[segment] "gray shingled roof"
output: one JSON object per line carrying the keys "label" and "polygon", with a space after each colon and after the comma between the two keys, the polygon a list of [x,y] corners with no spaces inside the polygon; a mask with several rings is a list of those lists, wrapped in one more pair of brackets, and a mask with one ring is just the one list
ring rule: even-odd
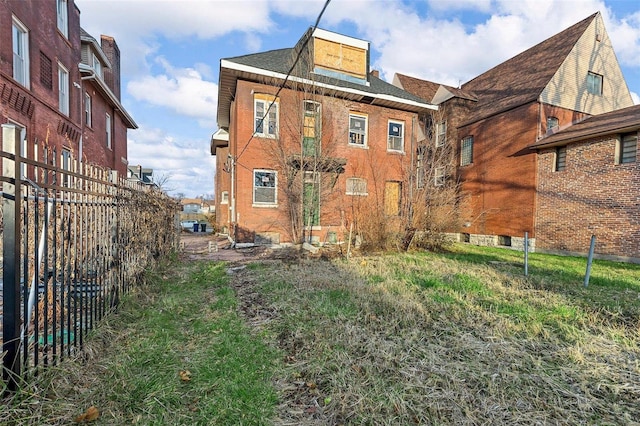
{"label": "gray shingled roof", "polygon": [[582,121],[567,128],[545,137],[529,147],[532,149],[538,149],[547,147],[563,145],[568,143],[581,141],[603,135],[636,131],[640,130],[640,104],[590,117]]}
{"label": "gray shingled roof", "polygon": [[[399,88],[373,75],[369,75],[369,86],[352,82],[324,76],[317,74],[310,74],[303,75],[299,72],[294,71],[293,75],[302,78],[313,78],[314,81],[339,87],[357,90],[375,95],[387,95],[420,103],[427,103],[429,101]],[[229,58],[225,58],[224,60],[264,70],[287,75],[295,58],[293,48],[281,49]],[[296,66],[296,70],[301,70],[310,69],[304,62],[304,56],[300,59],[301,63]]]}

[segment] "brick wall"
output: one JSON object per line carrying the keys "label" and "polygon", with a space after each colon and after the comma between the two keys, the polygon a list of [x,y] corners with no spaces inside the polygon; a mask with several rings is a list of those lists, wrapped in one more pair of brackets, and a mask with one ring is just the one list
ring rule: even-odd
{"label": "brick wall", "polygon": [[[316,96],[315,101],[322,103],[322,156],[347,159],[344,171],[333,184],[331,174],[322,173],[323,194],[320,204],[320,227],[313,230],[313,235],[324,241],[327,237],[327,232],[338,232],[341,238],[356,203],[361,205],[365,198],[369,206],[384,208],[384,188],[386,180],[402,182],[402,191],[409,189],[406,180],[411,159],[413,127],[417,114],[329,97]],[[257,233],[279,233],[281,242],[291,242],[289,220],[286,211],[287,198],[283,192],[284,178],[277,159],[277,141],[268,138],[252,137],[254,114],[254,93],[275,94],[276,87],[243,81],[238,81],[232,112],[234,118],[229,132],[232,155],[240,156],[236,166],[238,228],[243,232],[237,238],[251,239]],[[301,153],[301,133],[302,95],[298,92],[283,90],[280,95],[280,140],[287,153]],[[253,169],[277,170],[278,174],[278,206],[257,207],[253,202]],[[349,112],[367,113],[367,148],[349,146],[348,141]],[[405,122],[405,153],[387,152],[387,132],[389,119]],[[367,180],[368,197],[346,196],[346,178],[359,177]],[[237,150],[233,152],[233,143],[237,143]]]}
{"label": "brick wall", "polygon": [[536,224],[537,246],[541,249],[581,253],[588,253],[591,235],[596,235],[596,254],[636,258],[640,259],[640,169],[640,162],[615,165],[616,135],[608,136],[568,145],[566,159],[566,170],[554,172],[555,156],[555,148],[543,150],[538,154],[538,190]]}

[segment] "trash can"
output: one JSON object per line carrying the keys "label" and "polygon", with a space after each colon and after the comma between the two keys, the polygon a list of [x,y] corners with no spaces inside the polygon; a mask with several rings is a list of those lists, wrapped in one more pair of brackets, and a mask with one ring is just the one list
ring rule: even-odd
{"label": "trash can", "polygon": [[199,225],[197,222],[193,224],[193,232],[198,232]]}
{"label": "trash can", "polygon": [[201,223],[200,226],[200,231],[202,232],[206,232],[206,223]]}

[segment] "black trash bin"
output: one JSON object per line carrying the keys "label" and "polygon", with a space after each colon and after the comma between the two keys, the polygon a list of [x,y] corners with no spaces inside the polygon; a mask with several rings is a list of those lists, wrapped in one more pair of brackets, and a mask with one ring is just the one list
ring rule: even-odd
{"label": "black trash bin", "polygon": [[201,223],[200,226],[200,231],[202,232],[206,232],[206,223]]}
{"label": "black trash bin", "polygon": [[198,232],[199,225],[197,222],[193,224],[193,232]]}

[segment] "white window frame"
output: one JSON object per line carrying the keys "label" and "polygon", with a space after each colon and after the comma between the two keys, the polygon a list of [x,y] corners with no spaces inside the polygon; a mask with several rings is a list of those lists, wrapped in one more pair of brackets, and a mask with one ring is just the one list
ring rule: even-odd
{"label": "white window frame", "polygon": [[[353,113],[349,113],[349,134],[348,145],[366,148],[367,146],[368,120],[368,116],[365,114]],[[363,123],[363,129],[357,128],[354,124],[358,122]]]}
{"label": "white window frame", "polygon": [[69,90],[69,71],[60,63],[58,63],[58,80],[59,102],[59,111],[65,115],[69,116],[70,95]]}
{"label": "white window frame", "polygon": [[446,121],[442,121],[442,122],[436,124],[436,135],[435,146],[438,147],[444,146],[446,142]]}
{"label": "white window frame", "polygon": [[559,121],[557,117],[553,116],[549,116],[548,118],[547,116],[547,131],[557,128],[559,125]]}
{"label": "white window frame", "polygon": [[439,166],[434,168],[434,185],[437,186],[444,186],[444,185],[446,181],[446,167],[442,166]]}
{"label": "white window frame", "polygon": [[105,124],[106,140],[106,144],[107,148],[112,149],[112,123],[111,116],[107,113],[106,112],[105,119]]}
{"label": "white window frame", "polygon": [[591,94],[598,95],[602,95],[603,91],[603,81],[604,77],[600,74],[589,71],[587,74],[587,83],[586,81],[587,88],[587,92]]}
{"label": "white window frame", "polygon": [[68,39],[68,0],[57,0],[57,27],[60,32]]}
{"label": "white window frame", "polygon": [[[275,99],[271,101],[264,99],[254,98],[254,135],[267,138],[277,138],[279,133],[279,108],[278,101]],[[259,114],[258,109],[260,105],[263,113]],[[268,132],[264,132],[266,128]]]}
{"label": "white window frame", "polygon": [[[470,135],[462,139],[461,143],[460,156],[460,166],[464,166],[468,165],[473,164],[473,159],[474,137]],[[469,151],[468,155],[464,154],[467,149]]]}
{"label": "white window frame", "polygon": [[30,88],[30,75],[29,52],[29,32],[26,26],[20,22],[17,18],[13,17],[12,32],[13,56],[13,78],[20,84],[28,89]]}
{"label": "white window frame", "polygon": [[[273,170],[265,169],[253,169],[253,183],[252,187],[253,201],[253,207],[277,207],[278,181],[277,175],[277,171]],[[260,188],[273,188],[273,201],[256,201],[256,191]],[[267,173],[273,175],[273,186],[256,186],[257,173]],[[264,177],[263,180],[264,183]]]}
{"label": "white window frame", "polygon": [[222,191],[221,194],[220,200],[220,204],[228,204],[229,202],[229,192],[227,191]]}
{"label": "white window frame", "polygon": [[353,177],[346,179],[346,195],[355,196],[368,196],[367,184],[367,180],[363,178]]}
{"label": "white window frame", "polygon": [[92,99],[88,92],[85,92],[84,99],[84,117],[85,125],[89,127],[92,127]]}
{"label": "white window frame", "polygon": [[[393,120],[389,120],[387,128],[388,132],[387,145],[387,150],[393,152],[404,152],[404,134],[405,124],[403,121]],[[399,136],[390,134],[392,133],[392,125],[396,125],[400,127],[400,132]],[[399,148],[394,147],[394,143],[396,143],[399,142]]]}
{"label": "white window frame", "polygon": [[94,52],[92,55],[92,67],[96,75],[101,79],[103,78],[102,64],[100,60]]}
{"label": "white window frame", "polygon": [[[70,149],[63,148],[60,157],[60,168],[66,171],[71,171],[71,166],[72,158]],[[62,181],[64,186],[69,186],[70,180],[70,176],[64,173]]]}

